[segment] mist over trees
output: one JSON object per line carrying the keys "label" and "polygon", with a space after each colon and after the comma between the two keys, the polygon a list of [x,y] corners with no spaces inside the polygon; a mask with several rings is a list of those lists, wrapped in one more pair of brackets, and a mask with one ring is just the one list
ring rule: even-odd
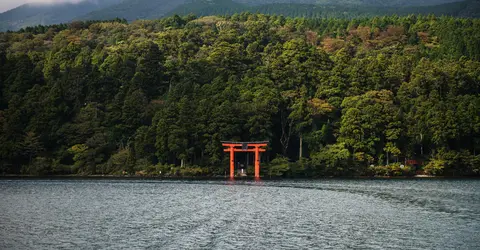
{"label": "mist over trees", "polygon": [[[439,175],[478,175],[480,171],[480,24],[478,19],[410,15],[349,19],[312,19],[243,13],[224,17],[174,16],[158,20],[142,20],[127,24],[124,19],[105,22],[75,22],[65,25],[31,27],[18,32],[0,33],[0,173],[47,174],[112,174],[223,175],[229,161],[221,146],[220,140],[270,141],[269,152],[263,156],[262,174],[284,176],[404,175],[414,171],[409,167],[399,167],[408,160],[423,162],[425,173]],[[187,167],[179,167],[183,161]]]}

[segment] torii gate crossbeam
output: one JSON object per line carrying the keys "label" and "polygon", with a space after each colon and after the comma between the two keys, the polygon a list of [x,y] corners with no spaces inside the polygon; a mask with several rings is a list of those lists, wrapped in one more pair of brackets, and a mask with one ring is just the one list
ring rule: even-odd
{"label": "torii gate crossbeam", "polygon": [[222,145],[225,147],[224,152],[230,152],[230,178],[234,178],[235,174],[235,152],[255,152],[255,178],[260,178],[260,152],[266,152],[265,147],[268,147],[268,141],[256,142],[234,142],[222,141]]}

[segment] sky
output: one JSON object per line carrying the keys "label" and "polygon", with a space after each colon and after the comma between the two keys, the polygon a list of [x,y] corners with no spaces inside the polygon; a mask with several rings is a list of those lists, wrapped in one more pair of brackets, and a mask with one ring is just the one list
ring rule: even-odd
{"label": "sky", "polygon": [[0,0],[0,13],[4,12],[8,10],[19,6],[26,3],[44,3],[63,2],[78,2],[82,0]]}

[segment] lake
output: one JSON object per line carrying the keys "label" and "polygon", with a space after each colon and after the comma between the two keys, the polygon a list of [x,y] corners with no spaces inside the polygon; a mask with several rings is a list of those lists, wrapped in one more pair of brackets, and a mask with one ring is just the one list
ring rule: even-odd
{"label": "lake", "polygon": [[48,248],[129,249],[330,249],[357,248],[382,249],[392,248],[413,249],[480,249],[480,180],[440,180],[418,179],[392,180],[336,180],[294,181],[290,180],[276,181],[172,181],[150,180],[112,180],[0,180],[0,249],[44,249]]}

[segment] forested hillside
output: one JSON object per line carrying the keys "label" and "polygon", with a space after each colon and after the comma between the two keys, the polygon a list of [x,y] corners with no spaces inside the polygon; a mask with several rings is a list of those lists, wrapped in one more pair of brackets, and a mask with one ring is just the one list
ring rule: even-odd
{"label": "forested hillside", "polygon": [[197,2],[197,0],[192,1],[182,0],[128,0],[120,3],[111,7],[91,12],[86,15],[77,17],[76,20],[104,20],[116,18],[124,18],[130,21],[141,19],[157,19],[161,17],[165,16],[165,14],[178,7],[188,2]]}
{"label": "forested hillside", "polygon": [[166,16],[194,14],[198,16],[213,15],[230,15],[235,13],[246,12],[258,13],[296,17],[323,18],[352,18],[388,15],[429,14],[465,17],[480,17],[480,0],[454,1],[450,0],[416,1],[404,0],[392,1],[346,0],[342,1],[290,0],[247,1],[237,0],[194,0],[190,1],[184,0],[130,0],[111,7],[98,10],[76,18],[76,20],[106,20],[116,18],[124,18],[130,21],[141,19],[155,19]]}
{"label": "forested hillside", "polygon": [[[471,0],[459,2],[442,4],[433,6],[410,6],[388,7],[382,6],[338,4],[333,5],[280,3],[257,5],[251,6],[238,4],[231,0],[200,0],[183,4],[178,6],[165,15],[170,16],[177,14],[182,15],[194,14],[198,16],[219,15],[231,15],[237,13],[244,12],[259,13],[273,15],[282,15],[292,17],[323,18],[355,18],[370,17],[388,15],[403,15],[420,14],[427,15],[432,14],[440,16],[445,15],[457,17],[480,17],[480,0]],[[104,15],[102,11],[98,11],[96,16],[88,15],[80,19],[98,19],[115,17],[115,15]],[[124,17],[123,13],[117,13],[117,16]],[[159,12],[153,12],[158,17]],[[144,18],[153,18],[148,16]]]}
{"label": "forested hillside", "polygon": [[76,20],[109,20],[118,18],[130,21],[141,19],[156,19],[177,14],[182,15],[194,14],[198,16],[203,15],[225,15],[243,12],[247,12],[289,16],[294,17],[325,18],[353,18],[379,16],[397,14],[397,15],[422,14],[446,15],[458,17],[480,17],[480,0],[390,0],[386,1],[370,0],[263,0],[259,1],[241,0],[84,0],[79,2],[69,3],[53,2],[41,4],[25,4],[16,8],[0,14],[0,31],[17,30],[31,26],[40,25],[48,25],[66,23]]}
{"label": "forested hillside", "polygon": [[438,175],[479,175],[480,166],[480,20],[429,16],[395,16],[355,19],[307,19],[244,13],[226,17],[172,17],[153,21],[72,23],[67,26],[38,27],[15,33],[0,33],[0,173],[47,174],[102,174],[223,175],[229,163],[221,147],[221,140],[250,141],[269,140],[270,147],[262,160],[262,175],[294,176],[405,175],[414,171],[410,166],[400,167],[407,159],[422,163],[424,173]]}

